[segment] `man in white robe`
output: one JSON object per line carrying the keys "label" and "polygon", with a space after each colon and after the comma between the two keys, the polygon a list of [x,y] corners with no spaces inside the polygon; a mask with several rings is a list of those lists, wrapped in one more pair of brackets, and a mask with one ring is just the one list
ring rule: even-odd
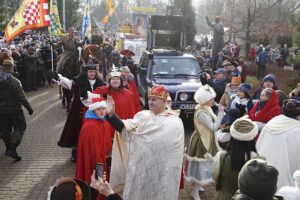
{"label": "man in white robe", "polygon": [[[300,150],[300,121],[296,119],[300,114],[300,108],[296,106],[291,109],[288,108],[291,103],[296,104],[296,100],[289,100],[285,101],[283,110],[285,115],[280,115],[275,117],[267,123],[260,134],[260,136],[256,144],[257,151],[260,156],[265,157],[267,161],[273,164],[279,172],[277,187],[279,189],[284,186],[294,186],[293,174],[300,166],[300,158],[299,154]],[[300,106],[300,101],[298,101],[298,106]]]}
{"label": "man in white robe", "polygon": [[[165,108],[167,97],[167,90],[161,86],[154,86],[148,94],[149,102],[149,110],[142,111],[136,114],[133,119],[125,120],[120,120],[113,112],[113,102],[108,102],[108,120],[120,133],[119,137],[115,140],[113,149],[112,162],[112,166],[110,182],[113,188],[120,186],[125,177],[125,183],[123,193],[124,200],[177,200],[179,191],[184,148],[184,131],[183,124],[177,113]],[[127,147],[122,141],[128,141],[129,147],[128,155],[126,155]],[[125,167],[126,175],[122,174]],[[128,158],[128,163],[125,159]]]}

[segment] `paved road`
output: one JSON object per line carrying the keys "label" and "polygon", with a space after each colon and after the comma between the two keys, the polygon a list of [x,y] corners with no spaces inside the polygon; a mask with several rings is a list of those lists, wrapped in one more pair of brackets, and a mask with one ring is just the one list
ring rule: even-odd
{"label": "paved road", "polygon": [[[0,142],[0,200],[45,200],[50,186],[54,183],[57,178],[64,176],[74,177],[75,168],[75,164],[71,163],[70,158],[70,149],[61,148],[56,145],[59,138],[67,116],[65,109],[63,109],[58,94],[58,89],[56,88],[43,88],[36,92],[32,92],[27,95],[35,111],[33,115],[29,116],[25,110],[25,114],[27,121],[27,129],[22,142],[18,149],[18,153],[22,156],[22,161],[18,162],[14,162],[11,158],[4,156],[4,144]],[[181,190],[179,200],[190,200],[188,193],[192,189],[187,185],[186,190]],[[201,195],[202,199],[212,199],[213,186],[211,186]]]}

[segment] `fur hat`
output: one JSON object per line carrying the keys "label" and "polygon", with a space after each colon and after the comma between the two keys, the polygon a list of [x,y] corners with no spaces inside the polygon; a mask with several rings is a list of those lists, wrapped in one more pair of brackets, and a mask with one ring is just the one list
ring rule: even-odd
{"label": "fur hat", "polygon": [[247,115],[238,119],[231,125],[230,129],[230,133],[233,138],[240,141],[249,141],[253,140],[256,136],[258,132],[258,128],[257,124],[250,119],[249,119]]}
{"label": "fur hat", "polygon": [[240,192],[245,195],[249,196],[256,200],[273,200],[273,197],[276,192],[277,188],[278,172],[276,168],[268,163],[264,160],[260,159],[252,159],[247,162],[242,168],[240,172],[238,181]]}
{"label": "fur hat", "polygon": [[69,200],[79,199],[84,200],[90,200],[91,198],[91,191],[89,186],[84,182],[83,181],[70,178],[62,178],[58,180],[54,186],[50,187],[50,191],[48,193],[48,200],[62,200],[60,199]]}
{"label": "fur hat", "polygon": [[164,86],[158,85],[156,85],[154,86],[150,89],[148,93],[148,97],[152,97],[161,99],[166,100],[167,100],[168,94],[168,92]]}
{"label": "fur hat", "polygon": [[97,109],[102,107],[106,108],[107,106],[107,104],[104,98],[94,98],[92,99],[92,103],[93,104],[89,105],[89,110],[93,111]]}
{"label": "fur hat", "polygon": [[206,84],[207,85],[205,85],[201,87],[195,92],[194,99],[198,104],[202,105],[209,101],[210,100],[214,99],[216,96],[216,94],[212,87],[210,87],[210,86]]}

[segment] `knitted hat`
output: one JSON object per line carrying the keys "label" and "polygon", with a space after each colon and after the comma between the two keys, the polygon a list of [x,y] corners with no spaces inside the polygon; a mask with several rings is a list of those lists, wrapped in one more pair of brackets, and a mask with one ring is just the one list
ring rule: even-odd
{"label": "knitted hat", "polygon": [[277,187],[278,173],[277,169],[273,166],[268,164],[265,160],[259,159],[252,159],[247,162],[242,168],[240,172],[238,181],[240,192],[245,195],[249,196],[256,200],[272,200],[275,193],[276,193]]}
{"label": "knitted hat", "polygon": [[233,138],[240,141],[249,141],[253,140],[256,136],[258,132],[258,126],[254,122],[249,119],[247,115],[238,119],[231,125],[230,129],[230,133]]}
{"label": "knitted hat", "polygon": [[263,80],[263,82],[269,81],[273,83],[275,85],[276,78],[275,75],[271,74],[269,74],[265,76]]}
{"label": "knitted hat", "polygon": [[148,97],[152,97],[161,99],[166,100],[167,100],[168,93],[167,89],[163,86],[160,85],[156,85],[154,86],[150,89],[148,93]]}
{"label": "knitted hat", "polygon": [[239,87],[239,90],[243,91],[246,95],[250,96],[251,85],[250,87],[250,85],[246,83],[242,83]]}
{"label": "knitted hat", "polygon": [[201,87],[195,92],[194,99],[198,104],[202,105],[209,101],[210,100],[214,99],[216,96],[216,94],[212,87],[210,87],[210,86],[206,84],[207,85],[205,85]]}
{"label": "knitted hat", "polygon": [[236,85],[236,86],[240,85],[241,81],[241,78],[239,77],[235,77],[235,76],[231,78],[231,85]]}
{"label": "knitted hat", "polygon": [[90,187],[84,182],[83,181],[69,178],[63,178],[59,180],[58,180],[56,184],[50,190],[48,194],[48,199],[53,200],[62,200],[60,199],[69,200],[79,199],[82,200],[87,200],[91,199],[91,194]]}
{"label": "knitted hat", "polygon": [[92,103],[93,104],[89,105],[89,110],[93,111],[97,109],[102,107],[106,108],[107,107],[107,103],[106,103],[105,99],[101,98],[94,98],[92,99]]}

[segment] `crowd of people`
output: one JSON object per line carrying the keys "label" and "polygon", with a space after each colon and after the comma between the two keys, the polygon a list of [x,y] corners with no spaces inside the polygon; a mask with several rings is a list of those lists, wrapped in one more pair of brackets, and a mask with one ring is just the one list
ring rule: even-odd
{"label": "crowd of people", "polygon": [[[6,147],[5,155],[21,161],[16,149],[21,142],[26,128],[26,122],[22,109],[23,105],[31,115],[33,111],[24,92],[29,92],[46,83],[52,87],[57,72],[72,80],[69,87],[62,80],[58,81],[72,100],[65,125],[58,143],[59,146],[72,148],[71,160],[76,163],[75,178],[63,178],[58,180],[48,193],[49,199],[123,199],[127,200],[154,199],[174,200],[178,198],[178,190],[184,187],[184,181],[193,185],[192,199],[200,200],[199,192],[204,190],[202,177],[189,171],[195,168],[185,168],[186,162],[185,158],[194,158],[196,169],[201,170],[202,159],[212,161],[210,168],[216,187],[215,200],[240,199],[280,199],[279,195],[287,199],[299,199],[300,183],[299,171],[300,159],[297,155],[300,145],[300,82],[287,98],[276,84],[276,77],[259,70],[259,77],[263,77],[261,86],[252,94],[251,85],[247,83],[247,65],[244,59],[239,56],[238,42],[233,46],[227,42],[222,51],[212,56],[209,50],[201,51],[201,56],[197,57],[199,64],[205,72],[200,77],[203,84],[195,93],[194,98],[197,104],[193,120],[195,128],[185,151],[184,144],[184,127],[177,110],[172,110],[172,101],[165,87],[157,85],[152,87],[148,92],[149,110],[140,110],[139,95],[134,79],[134,70],[131,57],[127,55],[121,56],[120,52],[113,50],[114,43],[108,38],[100,41],[99,46],[106,42],[112,43],[101,49],[105,56],[105,63],[91,54],[87,62],[80,63],[80,69],[77,74],[71,75],[74,71],[70,71],[67,64],[75,60],[73,56],[78,44],[84,42],[75,36],[75,29],[70,27],[66,36],[50,41],[48,36],[44,34],[21,36],[2,50],[0,70],[0,132]],[[94,172],[97,163],[103,166],[103,175]],[[263,56],[261,52],[258,57],[261,62]]]}

